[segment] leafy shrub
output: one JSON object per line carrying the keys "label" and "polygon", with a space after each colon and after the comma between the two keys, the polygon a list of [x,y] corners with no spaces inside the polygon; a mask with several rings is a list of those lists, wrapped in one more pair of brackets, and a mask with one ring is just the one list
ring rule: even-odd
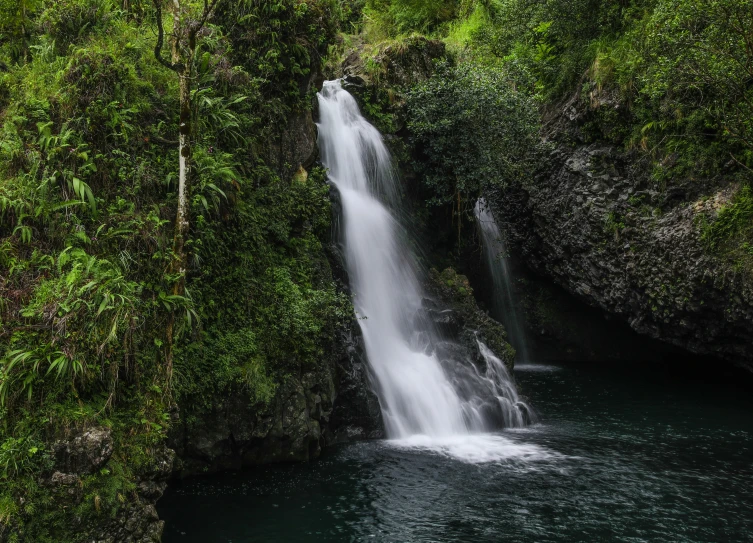
{"label": "leafy shrub", "polygon": [[431,195],[430,204],[454,204],[460,209],[465,202],[471,206],[480,195],[496,189],[511,181],[523,179],[530,175],[538,140],[538,116],[534,101],[524,93],[516,91],[508,75],[500,70],[469,63],[454,67],[443,63],[432,78],[409,92],[407,97],[408,123],[412,142],[422,158],[414,164]]}
{"label": "leafy shrub", "polygon": [[702,240],[713,250],[725,249],[730,251],[746,245],[750,247],[751,235],[753,231],[753,191],[750,186],[745,186],[733,197],[730,203],[719,211],[716,219],[702,226]]}
{"label": "leafy shrub", "polygon": [[51,2],[39,18],[38,23],[45,34],[55,41],[58,52],[62,55],[66,52],[68,45],[82,40],[99,25],[105,26],[109,13],[109,0],[56,0],[55,2]]}
{"label": "leafy shrub", "polygon": [[381,15],[380,23],[388,28],[389,33],[407,33],[413,31],[420,31],[424,32],[436,29],[438,25],[452,20],[457,14],[461,4],[460,0],[367,0],[368,11],[373,15]]}

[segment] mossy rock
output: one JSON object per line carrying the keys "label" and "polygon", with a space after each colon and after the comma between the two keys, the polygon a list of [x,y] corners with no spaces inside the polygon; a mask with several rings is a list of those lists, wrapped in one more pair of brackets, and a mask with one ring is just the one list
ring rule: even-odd
{"label": "mossy rock", "polygon": [[479,308],[473,295],[473,290],[467,277],[459,274],[452,268],[448,268],[440,272],[433,268],[430,272],[427,284],[427,289],[430,295],[442,305],[454,312],[458,322],[458,340],[473,347],[476,338],[485,343],[508,367],[512,367],[515,355],[515,349],[509,344],[504,326]]}

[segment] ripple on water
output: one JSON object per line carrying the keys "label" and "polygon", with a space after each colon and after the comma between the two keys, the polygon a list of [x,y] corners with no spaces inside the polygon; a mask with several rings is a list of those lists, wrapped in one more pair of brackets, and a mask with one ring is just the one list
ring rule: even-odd
{"label": "ripple on water", "polygon": [[562,370],[561,366],[536,363],[526,363],[524,364],[517,364],[513,367],[515,371],[536,372],[556,372]]}

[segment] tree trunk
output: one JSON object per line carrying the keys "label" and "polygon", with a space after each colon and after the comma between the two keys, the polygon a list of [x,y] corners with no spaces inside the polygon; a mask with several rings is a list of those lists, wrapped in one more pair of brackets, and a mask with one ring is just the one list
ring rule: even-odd
{"label": "tree trunk", "polygon": [[178,206],[177,210],[173,250],[173,261],[172,272],[180,275],[175,285],[174,294],[182,295],[185,289],[186,258],[185,243],[189,228],[189,186],[191,170],[191,145],[190,141],[191,129],[191,112],[190,89],[191,75],[190,71],[191,61],[187,60],[185,69],[180,75],[180,101],[179,156]]}
{"label": "tree trunk", "polygon": [[[187,265],[187,256],[185,244],[189,231],[189,203],[190,199],[192,111],[191,96],[192,70],[197,44],[197,35],[203,27],[220,0],[205,0],[203,12],[198,20],[191,20],[186,7],[180,0],[173,0],[172,61],[169,62],[161,56],[165,33],[162,23],[162,8],[163,0],[152,0],[155,8],[158,34],[154,53],[155,57],[161,64],[177,73],[179,80],[179,95],[180,111],[178,148],[179,158],[178,204],[177,208],[172,256],[168,272],[174,277],[173,295],[183,296],[185,292]],[[175,321],[175,310],[168,319],[166,330],[166,361],[165,368],[168,385],[172,378],[173,349]]]}
{"label": "tree trunk", "polygon": [[[185,291],[187,264],[187,256],[185,248],[185,243],[189,230],[189,187],[191,168],[191,109],[190,92],[192,59],[185,59],[185,68],[179,76],[180,110],[179,141],[178,147],[179,157],[178,204],[176,218],[171,266],[171,272],[177,275],[173,288],[173,295],[183,295]],[[173,369],[173,353],[175,318],[174,311],[169,318],[166,334],[167,342],[166,365],[166,378],[171,384]],[[191,49],[191,58],[194,50]]]}

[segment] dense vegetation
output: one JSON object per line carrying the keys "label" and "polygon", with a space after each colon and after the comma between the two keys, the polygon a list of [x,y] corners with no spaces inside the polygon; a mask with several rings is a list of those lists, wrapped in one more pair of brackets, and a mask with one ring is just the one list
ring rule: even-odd
{"label": "dense vegetation", "polygon": [[438,65],[436,72],[430,79],[417,85],[407,93],[408,126],[414,148],[414,168],[427,189],[430,205],[450,204],[461,212],[471,207],[480,195],[530,174],[533,163],[531,150],[538,146],[538,117],[534,101],[524,94],[515,90],[513,77],[501,70],[488,69],[467,61],[453,67],[446,63]]}
{"label": "dense vegetation", "polygon": [[[716,226],[711,222],[704,226],[710,251],[750,244],[750,229],[745,206],[753,172],[753,10],[751,0],[542,0],[447,0],[432,2],[420,0],[367,0],[364,9],[364,33],[371,42],[400,42],[418,31],[444,41],[457,61],[481,80],[495,78],[508,80],[495,86],[503,95],[513,96],[517,90],[538,103],[546,118],[567,102],[589,112],[582,134],[588,141],[606,141],[637,153],[649,172],[657,190],[696,181],[721,180],[735,183],[740,194],[731,201]],[[413,100],[418,118],[432,106],[425,91],[421,91],[421,100]],[[449,107],[446,117],[436,123],[454,124],[455,109]],[[444,91],[435,93],[436,108],[449,96]],[[485,145],[490,154],[495,152],[493,145],[482,144],[483,137],[470,145]],[[425,178],[432,191],[437,181],[431,174]],[[424,126],[416,126],[419,141],[423,139]],[[528,120],[516,119],[523,131]]]}
{"label": "dense vegetation", "polygon": [[[323,172],[317,169],[293,181],[290,164],[277,164],[275,142],[291,113],[312,107],[309,79],[316,72],[344,14],[337,0],[219,1],[199,28],[205,2],[182,2],[182,17],[174,21],[167,3],[162,18],[167,56],[181,25],[196,29],[194,43],[178,43],[184,72],[173,70],[153,52],[159,38],[156,17],[162,2],[90,0],[0,2],[0,424],[0,531],[23,532],[27,541],[75,541],[66,518],[112,513],[132,499],[133,473],[146,469],[163,443],[170,424],[169,411],[176,405],[210,406],[214,395],[240,389],[263,407],[287,376],[321,363],[342,320],[350,315],[348,300],[336,292],[321,246],[329,237],[330,208]],[[85,499],[69,514],[38,478],[52,466],[50,444],[69,430],[94,424],[112,427],[116,450],[108,469],[83,479]],[[188,232],[177,246],[178,141],[183,133],[188,144]],[[181,73],[188,73],[190,130],[181,130]]]}

